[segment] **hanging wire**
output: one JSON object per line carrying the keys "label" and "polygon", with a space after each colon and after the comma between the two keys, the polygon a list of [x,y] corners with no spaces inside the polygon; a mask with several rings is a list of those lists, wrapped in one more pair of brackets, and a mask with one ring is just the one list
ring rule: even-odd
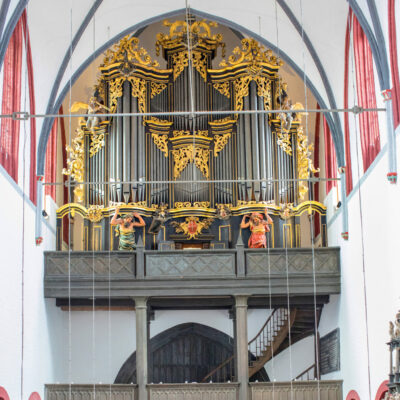
{"label": "hanging wire", "polygon": [[[68,396],[69,400],[72,400],[72,325],[71,302],[71,255],[72,247],[71,243],[72,237],[71,230],[72,224],[71,217],[71,204],[72,198],[70,185],[68,185],[68,198],[69,202],[68,225],[68,382]],[[72,18],[73,14],[72,5],[72,0],[70,0],[70,38],[69,57],[70,61],[69,66],[70,66],[69,87],[69,101],[68,110],[71,110],[72,94],[72,57],[73,53],[72,44],[73,39],[72,28]],[[69,145],[72,146],[72,131],[71,129],[72,117],[70,114],[69,121]],[[68,183],[71,184],[71,175],[68,175]]]}
{"label": "hanging wire", "polygon": [[[21,399],[24,399],[24,372],[25,350],[25,200],[26,196],[25,192],[26,188],[26,142],[27,138],[26,125],[26,121],[24,121],[23,126],[24,137],[23,144],[23,166],[22,203],[22,229],[21,236],[22,234],[21,243],[21,352],[20,375],[20,387]],[[26,14],[25,39],[25,46],[24,81],[24,108],[27,109],[27,82],[28,78],[27,61],[27,37],[28,29],[27,12]],[[22,19],[20,19],[18,23],[21,23]]]}
{"label": "hanging wire", "polygon": [[[193,72],[192,49],[192,44],[191,40],[189,20],[190,14],[190,7],[187,0],[185,0],[186,18],[187,32],[188,54],[188,72],[189,76],[190,98],[190,104],[192,124],[193,136],[192,161],[194,160],[196,151],[195,150],[195,132],[196,124],[195,126],[196,121],[194,111],[195,111],[194,106],[194,97],[193,76]],[[192,176],[191,189],[191,193],[193,193],[193,183],[195,179],[195,167],[192,166]]]}
{"label": "hanging wire", "polygon": [[[112,329],[111,320],[111,246],[112,240],[111,240],[113,233],[113,228],[110,224],[110,235],[108,239],[109,240],[108,253],[108,322],[108,366],[109,388],[109,399],[111,400],[112,390],[111,372],[112,352],[112,332],[111,327]],[[108,25],[107,30],[107,41],[111,40],[110,39],[110,28]],[[104,186],[104,201],[106,201],[105,196],[106,191]],[[109,139],[107,136],[106,140],[108,141]],[[109,202],[109,199],[106,200]]]}
{"label": "hanging wire", "polygon": [[[285,254],[286,276],[287,305],[287,313],[288,321],[287,319],[288,327],[288,340],[289,356],[290,378],[290,392],[291,400],[293,400],[294,396],[293,385],[293,375],[292,358],[292,354],[291,325],[290,300],[289,272],[287,244],[288,240],[286,240],[286,231],[283,225],[283,239],[285,243]],[[277,52],[277,56],[278,60],[280,59],[279,36],[278,17],[277,4],[277,0],[275,0],[275,10],[276,28]],[[279,89],[279,93],[281,93],[282,86],[282,81],[280,78],[278,81]],[[282,112],[282,95],[281,95],[279,104],[280,110],[279,112]],[[281,117],[280,121],[281,125],[281,130],[283,130],[283,121]],[[274,196],[280,196],[279,189],[278,185],[278,193]]]}
{"label": "hanging wire", "polygon": [[[359,209],[360,218],[361,238],[362,271],[363,277],[363,293],[365,322],[367,355],[368,386],[369,400],[371,400],[371,384],[370,361],[369,335],[368,320],[367,295],[366,281],[365,260],[364,233],[364,226],[362,208],[361,186],[359,183],[358,187]],[[350,49],[354,49],[350,52],[352,71],[353,101],[355,102],[357,97],[355,75],[355,64],[354,53],[355,49],[354,44],[354,33],[351,29],[350,40]],[[356,118],[354,114],[354,129],[356,141],[356,149],[357,171],[358,182],[360,182],[361,177],[360,172],[360,168],[359,151],[360,147],[359,142],[359,131]]]}
{"label": "hanging wire", "polygon": [[[312,264],[313,286],[314,317],[314,347],[315,363],[314,372],[316,373],[317,381],[317,392],[318,400],[321,398],[321,394],[319,370],[318,325],[317,306],[316,283],[315,253],[314,223],[314,217],[315,213],[311,212],[310,217],[310,236],[311,242]],[[308,110],[308,99],[306,81],[306,70],[305,49],[304,34],[303,11],[303,4],[302,0],[300,0],[300,17],[302,44],[303,70],[304,93],[305,105],[305,109]],[[305,114],[305,128],[307,140],[307,144],[309,141],[309,136],[308,121],[309,115],[307,111]],[[312,193],[314,186],[310,181],[309,183],[309,198],[312,199]],[[308,165],[308,173],[311,174],[310,165]],[[314,158],[319,156],[314,153]]]}
{"label": "hanging wire", "polygon": [[[93,390],[93,399],[96,400],[96,329],[95,331],[96,316],[95,301],[96,303],[95,288],[95,257],[94,234],[94,230],[92,226],[91,233],[92,239],[92,368]],[[96,48],[95,41],[96,28],[95,21],[95,13],[93,16],[93,47],[92,66],[94,66],[94,62],[95,60],[94,56]],[[97,190],[97,186],[95,183],[94,188],[94,194]]]}

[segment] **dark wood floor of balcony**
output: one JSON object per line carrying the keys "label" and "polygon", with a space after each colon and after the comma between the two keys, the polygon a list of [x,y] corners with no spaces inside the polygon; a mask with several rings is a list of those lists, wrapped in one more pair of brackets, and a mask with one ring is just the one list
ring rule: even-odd
{"label": "dark wood floor of balcony", "polygon": [[67,298],[70,290],[71,298],[83,298],[93,296],[93,286],[96,297],[129,298],[137,296],[231,296],[240,295],[261,296],[272,295],[276,296],[288,294],[298,296],[318,295],[340,294],[340,248],[256,249],[200,250],[158,251],[145,251],[139,248],[134,252],[113,251],[109,252],[45,252],[44,296],[50,298]]}

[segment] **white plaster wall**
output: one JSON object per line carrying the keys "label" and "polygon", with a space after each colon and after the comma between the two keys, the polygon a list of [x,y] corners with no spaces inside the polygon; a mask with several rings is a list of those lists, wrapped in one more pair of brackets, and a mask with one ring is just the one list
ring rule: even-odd
{"label": "white plaster wall", "polygon": [[[381,382],[387,378],[388,370],[388,352],[386,343],[388,339],[388,321],[393,320],[396,310],[400,308],[400,302],[398,286],[400,274],[397,252],[398,244],[398,226],[400,219],[400,213],[398,205],[400,201],[400,187],[389,183],[385,177],[388,170],[387,150],[386,146],[363,178],[360,191],[362,219],[360,213],[360,200],[357,187],[349,196],[349,241],[344,241],[340,238],[341,226],[341,212],[329,224],[329,245],[341,245],[342,291],[340,298],[335,299],[324,310],[321,320],[321,334],[329,332],[336,325],[340,327],[341,345],[341,371],[323,377],[344,379],[343,391],[344,395],[354,388],[362,398],[374,397]],[[397,135],[398,150],[397,157],[399,157],[399,135]],[[332,321],[337,319],[337,323]]]}
{"label": "white plaster wall", "polygon": [[271,381],[289,381],[295,378],[314,363],[314,336],[310,336],[298,342],[272,358],[265,366],[268,375]]}
{"label": "white plaster wall", "polygon": [[[20,187],[11,180],[1,166],[0,169],[0,184],[2,196],[0,196],[0,252],[1,256],[0,267],[1,274],[0,285],[0,319],[1,323],[0,336],[0,385],[6,389],[11,399],[27,399],[31,392],[36,391],[43,397],[43,384],[52,379],[53,374],[54,360],[51,350],[51,342],[59,339],[52,336],[48,328],[49,317],[54,325],[60,322],[59,314],[55,312],[50,316],[47,312],[47,303],[43,296],[43,251],[53,249],[55,244],[54,229],[47,223],[43,223],[44,241],[40,247],[36,247],[35,240],[34,224],[35,220],[34,207],[29,200],[23,201]],[[25,329],[22,334],[22,320]],[[21,394],[21,381],[23,382]]]}

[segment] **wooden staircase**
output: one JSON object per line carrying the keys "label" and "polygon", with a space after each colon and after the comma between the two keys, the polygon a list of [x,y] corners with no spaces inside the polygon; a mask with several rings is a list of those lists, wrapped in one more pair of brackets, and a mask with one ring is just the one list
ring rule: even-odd
{"label": "wooden staircase", "polygon": [[290,311],[290,316],[287,309],[283,308],[279,308],[274,310],[269,318],[257,334],[249,343],[249,350],[255,357],[255,359],[249,361],[249,379],[264,366],[277,352],[282,343],[286,339],[295,319],[297,311],[295,309]]}
{"label": "wooden staircase", "polygon": [[[263,326],[254,338],[248,343],[249,355],[249,378],[256,374],[274,355],[281,351],[280,347],[288,337],[289,331],[292,327],[296,318],[297,310],[295,309],[291,310],[289,316],[289,311],[285,308],[279,308],[274,310]],[[214,381],[215,382],[227,380],[229,379],[234,381],[234,365],[235,359],[232,355],[203,378],[202,382]]]}

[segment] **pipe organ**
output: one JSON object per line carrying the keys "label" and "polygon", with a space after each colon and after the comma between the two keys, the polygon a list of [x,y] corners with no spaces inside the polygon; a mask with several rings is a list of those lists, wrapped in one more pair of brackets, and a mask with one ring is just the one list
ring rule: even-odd
{"label": "pipe organ", "polygon": [[[173,217],[190,215],[207,216],[223,204],[235,215],[263,208],[268,204],[272,213],[297,207],[305,198],[308,188],[306,182],[296,182],[294,178],[307,178],[314,170],[310,159],[311,149],[301,125],[301,118],[288,99],[286,85],[279,76],[279,69],[282,63],[270,50],[263,48],[255,39],[245,38],[229,57],[216,66],[213,62],[219,50],[225,58],[225,46],[222,35],[211,33],[215,23],[196,19],[190,15],[187,21],[163,22],[169,32],[157,34],[155,52],[166,60],[166,66],[163,70],[140,45],[137,37],[127,36],[107,51],[100,69],[101,74],[89,106],[89,111],[103,113],[107,110],[111,117],[101,120],[94,116],[82,121],[70,153],[69,168],[66,172],[76,180],[75,199],[88,209],[106,210],[118,202],[141,209],[148,217],[157,207],[166,206]],[[291,112],[257,113],[238,114],[234,112],[247,110],[285,110]],[[120,115],[135,112],[136,116]],[[79,185],[84,180],[92,184]],[[205,114],[189,113],[201,111]]]}

